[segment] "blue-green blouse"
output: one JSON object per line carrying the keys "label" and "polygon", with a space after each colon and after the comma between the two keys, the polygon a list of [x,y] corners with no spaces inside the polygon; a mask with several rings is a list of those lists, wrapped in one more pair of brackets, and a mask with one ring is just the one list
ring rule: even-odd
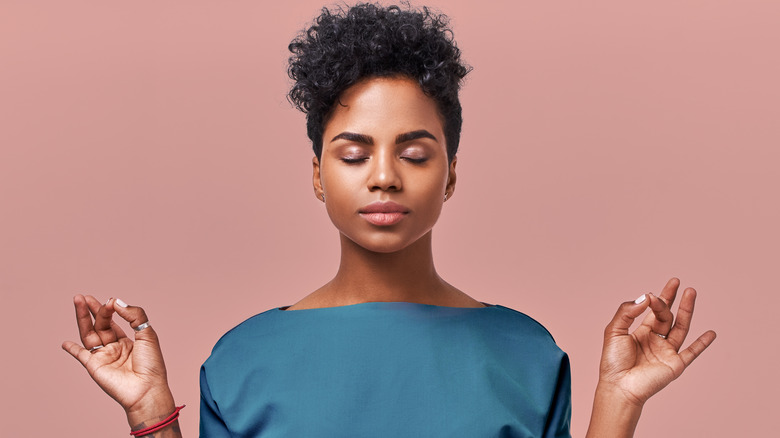
{"label": "blue-green blouse", "polygon": [[200,370],[201,397],[200,436],[209,437],[568,437],[571,406],[569,361],[543,326],[524,314],[499,305],[476,308],[447,307],[403,302],[371,302],[345,306],[287,311],[277,307],[250,318],[223,335]]}

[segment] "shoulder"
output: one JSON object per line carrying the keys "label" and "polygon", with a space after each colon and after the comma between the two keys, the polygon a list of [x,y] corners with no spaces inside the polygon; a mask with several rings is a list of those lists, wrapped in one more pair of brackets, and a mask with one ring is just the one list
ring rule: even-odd
{"label": "shoulder", "polygon": [[538,357],[546,356],[555,361],[562,359],[565,354],[556,343],[550,332],[538,321],[524,313],[508,307],[496,305],[493,312],[485,313],[484,317],[479,326],[488,341],[500,349],[504,349],[515,354],[531,354]]}
{"label": "shoulder", "polygon": [[213,361],[227,352],[234,352],[245,350],[245,346],[252,345],[258,345],[260,340],[273,339],[274,335],[285,329],[279,326],[280,319],[276,314],[282,311],[277,308],[272,308],[248,318],[225,333],[217,342],[213,348],[210,356],[207,361]]}
{"label": "shoulder", "polygon": [[535,334],[549,339],[554,343],[554,338],[547,328],[535,319],[524,313],[514,309],[500,305],[495,305],[500,310],[499,314],[505,324],[516,326]]}
{"label": "shoulder", "polygon": [[290,351],[291,346],[301,349],[323,349],[327,345],[336,346],[346,342],[353,346],[364,338],[389,345],[394,342],[429,341],[439,348],[472,348],[503,356],[533,355],[538,358],[559,359],[564,355],[549,332],[543,325],[524,313],[499,305],[482,308],[458,308],[406,303],[365,303],[359,305],[336,308],[293,311],[285,311],[274,308],[251,317],[236,326],[223,335],[213,348],[206,364],[233,363],[259,357],[269,358]]}

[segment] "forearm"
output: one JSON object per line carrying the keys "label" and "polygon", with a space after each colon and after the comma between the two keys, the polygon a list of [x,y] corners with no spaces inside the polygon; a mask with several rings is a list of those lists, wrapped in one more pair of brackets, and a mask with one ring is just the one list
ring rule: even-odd
{"label": "forearm", "polygon": [[594,398],[593,409],[586,438],[632,438],[642,411],[642,404],[627,399],[620,391],[603,384],[598,385]]}

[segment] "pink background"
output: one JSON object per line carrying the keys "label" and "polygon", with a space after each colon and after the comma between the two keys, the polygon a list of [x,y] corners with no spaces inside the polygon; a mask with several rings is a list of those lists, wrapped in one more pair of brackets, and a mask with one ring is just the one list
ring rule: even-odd
{"label": "pink background", "polygon": [[[596,380],[602,330],[619,303],[660,288],[673,275],[701,292],[693,332],[716,329],[718,341],[677,381],[647,404],[636,436],[771,436],[777,405],[779,350],[772,316],[780,303],[776,282],[778,260],[780,105],[780,3],[771,1],[579,2],[431,1],[450,16],[465,59],[475,67],[462,93],[465,119],[457,189],[433,235],[439,271],[449,281],[479,299],[520,309],[544,323],[573,361],[574,435],[584,436]],[[337,265],[338,239],[310,185],[311,154],[302,116],[286,102],[286,44],[319,11],[321,0],[268,4],[259,1],[115,2],[31,2],[5,0],[0,7],[0,280],[3,304],[2,393],[0,404],[4,436],[123,436],[128,431],[122,410],[93,384],[80,365],[58,347],[64,339],[77,340],[70,297],[80,292],[145,306],[162,339],[176,400],[189,406],[182,414],[183,431],[191,437],[197,435],[199,367],[220,335],[243,319],[268,308],[291,304],[330,278]]]}

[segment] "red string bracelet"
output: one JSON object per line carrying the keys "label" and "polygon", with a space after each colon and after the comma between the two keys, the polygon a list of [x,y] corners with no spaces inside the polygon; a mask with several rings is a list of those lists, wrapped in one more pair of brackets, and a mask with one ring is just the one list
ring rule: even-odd
{"label": "red string bracelet", "polygon": [[179,415],[179,411],[187,405],[183,405],[179,407],[176,407],[173,413],[165,419],[158,423],[143,429],[138,430],[134,431],[130,431],[130,435],[137,437],[147,435],[160,430],[168,426],[178,419]]}

